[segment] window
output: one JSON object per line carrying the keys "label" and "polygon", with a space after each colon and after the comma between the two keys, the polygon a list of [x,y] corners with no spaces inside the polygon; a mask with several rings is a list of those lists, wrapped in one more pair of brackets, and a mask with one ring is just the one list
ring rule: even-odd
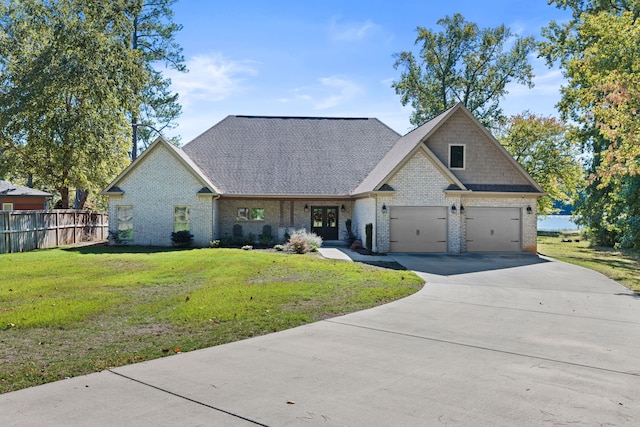
{"label": "window", "polygon": [[264,208],[238,208],[237,213],[237,220],[263,221],[265,217]]}
{"label": "window", "polygon": [[190,231],[190,221],[189,206],[174,206],[174,232],[185,231]]}
{"label": "window", "polygon": [[248,220],[249,218],[249,208],[238,208],[237,213],[237,220]]}
{"label": "window", "polygon": [[3,203],[2,206],[2,210],[5,211],[12,211],[14,207],[13,204],[14,203]]}
{"label": "window", "polygon": [[133,206],[117,206],[117,235],[119,239],[133,239]]}
{"label": "window", "polygon": [[261,220],[259,221],[264,220],[264,208],[252,208],[251,211],[251,215],[250,219],[256,221]]}
{"label": "window", "polygon": [[449,162],[449,167],[453,169],[465,169],[465,145],[450,145]]}

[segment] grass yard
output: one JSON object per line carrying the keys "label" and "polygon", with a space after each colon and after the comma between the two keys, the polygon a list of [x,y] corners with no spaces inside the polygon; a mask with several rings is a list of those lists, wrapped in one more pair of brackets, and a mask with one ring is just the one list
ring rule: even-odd
{"label": "grass yard", "polygon": [[[626,286],[637,293],[640,293],[640,255],[634,252],[601,247],[591,247],[589,242],[578,235],[567,234],[556,237],[538,237],[538,253],[566,262],[582,266],[597,271],[614,280]],[[573,240],[569,242],[563,242],[563,240]]]}
{"label": "grass yard", "polygon": [[72,249],[56,249],[14,254],[0,255],[0,393],[123,365],[248,338],[375,306],[410,295],[422,287],[423,281],[411,272],[386,269],[362,264],[323,259],[317,256],[228,249],[167,250],[130,247],[91,246]]}

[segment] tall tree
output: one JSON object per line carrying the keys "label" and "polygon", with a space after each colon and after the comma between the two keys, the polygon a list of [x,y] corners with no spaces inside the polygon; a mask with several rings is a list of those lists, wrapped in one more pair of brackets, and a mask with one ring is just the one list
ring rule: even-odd
{"label": "tall tree", "polygon": [[[175,127],[175,119],[181,114],[181,107],[178,101],[178,94],[170,91],[171,80],[163,76],[162,72],[155,68],[160,62],[166,67],[183,72],[187,71],[182,54],[182,49],[175,40],[176,33],[181,30],[182,26],[172,21],[174,15],[172,7],[176,0],[135,0],[142,3],[132,16],[133,30],[131,44],[132,49],[140,51],[146,63],[147,70],[152,77],[140,93],[140,104],[131,112],[132,130],[132,144],[131,157],[134,161],[139,151],[139,141],[145,149],[156,136],[152,131],[156,130],[160,132],[165,129]],[[178,143],[180,139],[176,139],[173,143]]]}
{"label": "tall tree", "polygon": [[394,82],[392,86],[401,97],[402,104],[406,105],[410,103],[414,110],[411,116],[411,123],[416,126],[430,119],[459,102],[463,103],[486,127],[495,128],[504,116],[498,102],[507,94],[506,85],[513,81],[532,88],[533,73],[528,57],[535,45],[533,37],[518,37],[503,25],[493,28],[479,28],[476,23],[467,22],[460,13],[438,20],[437,24],[443,27],[443,31],[437,33],[422,27],[417,28],[418,34],[415,44],[421,44],[420,53],[417,59],[411,51],[404,51],[395,55],[396,61],[393,67],[402,69],[402,73],[399,81]]}
{"label": "tall tree", "polygon": [[528,112],[510,118],[506,127],[499,137],[500,141],[503,145],[544,190],[547,194],[538,201],[538,213],[544,215],[555,213],[554,205],[558,202],[566,204],[573,204],[578,196],[578,192],[584,181],[584,171],[578,158],[579,154],[577,147],[568,136],[570,128],[562,122],[552,117],[542,117]]}
{"label": "tall tree", "polygon": [[149,79],[141,53],[130,48],[132,29],[129,15],[136,12],[134,4],[125,0],[97,0],[90,2],[79,0],[16,0],[1,2],[0,7],[0,154],[0,169],[13,170],[13,175],[33,175],[35,184],[40,187],[55,188],[61,194],[63,207],[69,207],[69,188],[96,190],[103,188],[126,165],[129,148],[130,127],[127,113],[137,105],[136,97]]}
{"label": "tall tree", "polygon": [[638,49],[640,38],[638,19],[640,15],[640,2],[636,0],[558,0],[550,2],[561,8],[573,11],[573,19],[563,24],[552,22],[542,31],[546,39],[540,46],[540,51],[550,64],[559,63],[568,82],[562,89],[562,99],[558,107],[562,115],[580,126],[579,135],[592,160],[590,164],[591,181],[580,204],[580,212],[596,243],[613,245],[640,246],[640,226],[631,227],[627,224],[640,224],[640,207],[628,191],[638,188],[640,168],[640,138],[638,113],[640,90],[640,58]]}

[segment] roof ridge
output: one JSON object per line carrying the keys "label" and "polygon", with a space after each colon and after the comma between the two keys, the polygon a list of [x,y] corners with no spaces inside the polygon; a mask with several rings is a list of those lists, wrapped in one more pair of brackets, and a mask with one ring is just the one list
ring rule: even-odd
{"label": "roof ridge", "polygon": [[364,117],[339,117],[317,116],[280,116],[258,115],[234,115],[230,117],[243,118],[270,119],[287,119],[310,120],[371,120],[374,118]]}

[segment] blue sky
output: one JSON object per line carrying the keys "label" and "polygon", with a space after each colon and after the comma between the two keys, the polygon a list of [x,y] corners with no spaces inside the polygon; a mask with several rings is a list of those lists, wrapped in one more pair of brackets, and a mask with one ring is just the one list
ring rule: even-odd
{"label": "blue sky", "polygon": [[[174,90],[179,93],[183,111],[176,129],[167,132],[168,136],[180,135],[184,144],[229,115],[327,116],[332,117],[376,117],[403,135],[410,129],[410,107],[403,107],[391,84],[401,73],[393,67],[393,54],[405,50],[418,51],[415,45],[416,27],[421,26],[439,31],[436,20],[458,12],[481,27],[494,27],[503,23],[519,35],[540,37],[540,29],[553,19],[560,21],[569,19],[569,13],[548,5],[546,0],[432,0],[354,1],[254,0],[232,1],[179,0],[174,6],[175,21],[185,27],[177,35],[177,41],[182,47],[189,73],[181,74],[166,70],[165,75],[172,78]],[[563,81],[560,71],[547,68],[534,54],[531,58],[536,76],[534,89],[513,85],[508,86],[510,93],[500,104],[509,116],[526,110],[545,115],[555,115],[555,105],[559,99],[559,89]]]}

